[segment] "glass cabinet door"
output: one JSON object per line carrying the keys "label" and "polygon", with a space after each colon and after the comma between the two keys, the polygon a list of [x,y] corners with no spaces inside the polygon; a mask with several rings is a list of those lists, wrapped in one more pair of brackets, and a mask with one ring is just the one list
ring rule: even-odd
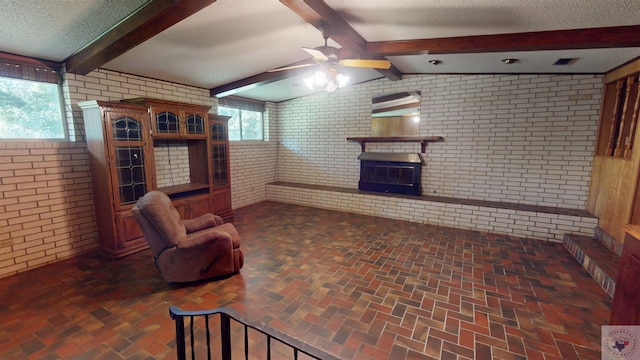
{"label": "glass cabinet door", "polygon": [[211,127],[211,139],[212,141],[216,141],[225,142],[227,139],[227,130],[225,126],[221,124],[213,124]]}
{"label": "glass cabinet door", "polygon": [[114,162],[113,166],[117,176],[120,205],[135,203],[139,197],[143,196],[147,190],[147,182],[145,171],[143,128],[141,122],[128,116],[124,116],[111,120],[114,149]]}
{"label": "glass cabinet door", "polygon": [[204,118],[197,114],[191,114],[186,117],[186,126],[187,134],[205,134],[205,127]]}
{"label": "glass cabinet door", "polygon": [[213,173],[213,185],[214,187],[228,184],[227,167],[227,162],[226,145],[212,145],[212,151]]}
{"label": "glass cabinet door", "polygon": [[156,114],[156,129],[157,133],[162,134],[180,134],[180,123],[178,115],[172,112],[168,111],[163,111]]}
{"label": "glass cabinet door", "polygon": [[228,163],[227,145],[226,141],[227,137],[227,127],[219,123],[215,123],[211,125],[210,131],[212,156],[213,182],[213,186],[216,187],[229,184]]}

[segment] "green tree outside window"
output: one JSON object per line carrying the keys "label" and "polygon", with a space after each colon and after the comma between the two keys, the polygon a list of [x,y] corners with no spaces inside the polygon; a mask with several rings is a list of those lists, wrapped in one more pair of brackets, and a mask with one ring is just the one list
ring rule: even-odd
{"label": "green tree outside window", "polygon": [[231,117],[228,122],[229,140],[233,141],[244,140],[263,140],[263,123],[262,112],[219,106],[218,111],[219,115],[229,116]]}
{"label": "green tree outside window", "polygon": [[10,78],[0,77],[0,138],[11,139],[65,139],[65,133],[60,101],[59,88],[57,84]]}

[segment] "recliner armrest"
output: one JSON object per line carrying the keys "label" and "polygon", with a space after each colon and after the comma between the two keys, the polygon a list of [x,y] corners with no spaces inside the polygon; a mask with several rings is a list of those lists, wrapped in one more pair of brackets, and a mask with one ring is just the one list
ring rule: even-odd
{"label": "recliner armrest", "polygon": [[218,226],[223,224],[223,220],[220,216],[209,213],[207,213],[193,219],[186,219],[182,220],[183,224],[185,227],[187,233],[191,233],[199,231],[204,229]]}
{"label": "recliner armrest", "polygon": [[184,250],[195,250],[202,247],[206,247],[210,244],[216,242],[221,242],[229,245],[229,249],[232,249],[232,244],[233,242],[230,234],[224,231],[221,231],[214,228],[208,228],[191,234],[183,241],[177,244],[177,249]]}

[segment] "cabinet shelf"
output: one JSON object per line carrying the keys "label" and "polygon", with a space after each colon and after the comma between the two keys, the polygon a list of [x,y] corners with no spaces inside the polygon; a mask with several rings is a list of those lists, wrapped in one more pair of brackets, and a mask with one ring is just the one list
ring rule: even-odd
{"label": "cabinet shelf", "polygon": [[412,136],[408,136],[406,137],[350,137],[346,139],[349,141],[355,141],[361,144],[362,152],[365,152],[366,143],[399,142],[416,142],[420,143],[421,147],[421,153],[425,152],[427,144],[433,142],[444,141],[444,138],[440,136],[428,136],[424,137]]}
{"label": "cabinet shelf", "polygon": [[196,193],[204,193],[209,191],[209,184],[201,183],[188,183],[186,184],[182,184],[163,187],[156,189],[166,194],[172,198],[179,197],[185,195],[190,195]]}

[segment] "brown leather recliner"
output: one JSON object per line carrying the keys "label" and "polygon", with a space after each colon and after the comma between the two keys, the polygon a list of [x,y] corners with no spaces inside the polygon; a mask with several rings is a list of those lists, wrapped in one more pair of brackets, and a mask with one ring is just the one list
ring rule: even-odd
{"label": "brown leather recliner", "polygon": [[154,255],[154,261],[163,278],[171,283],[189,282],[236,273],[242,268],[244,261],[243,253],[240,247],[240,238],[232,223],[224,223],[221,217],[211,214],[205,214],[196,218],[181,220],[178,212],[173,206],[169,197],[160,191],[151,191],[139,199],[133,208],[132,212],[144,235]]}

